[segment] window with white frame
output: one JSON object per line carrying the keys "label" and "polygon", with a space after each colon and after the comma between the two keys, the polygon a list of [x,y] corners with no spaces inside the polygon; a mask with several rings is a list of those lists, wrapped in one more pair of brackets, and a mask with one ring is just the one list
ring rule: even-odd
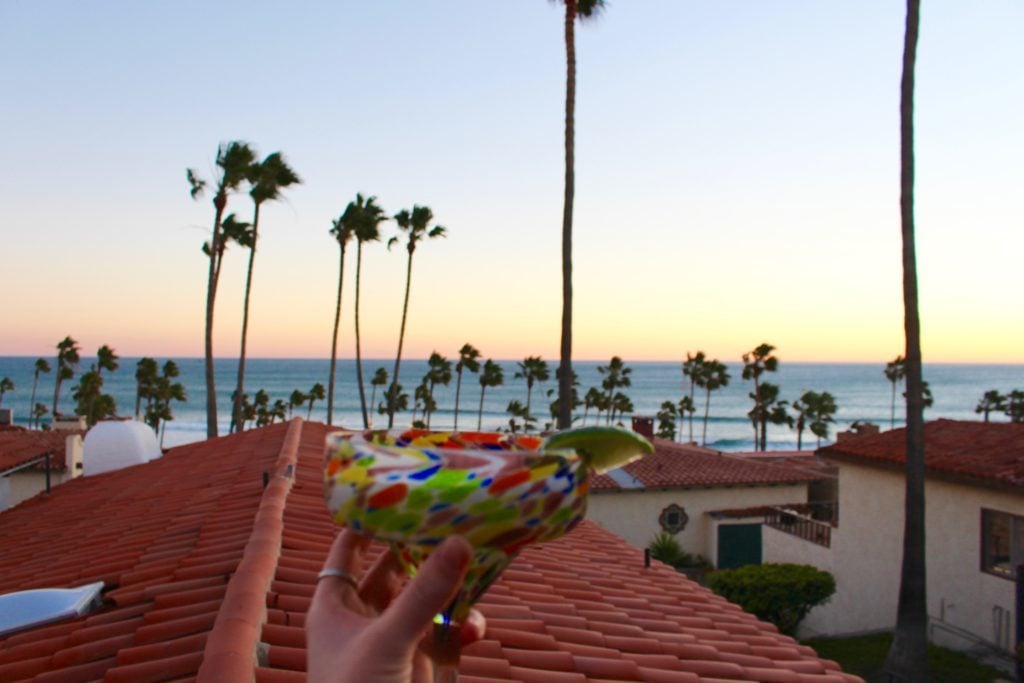
{"label": "window with white frame", "polygon": [[982,571],[1010,579],[1015,578],[1017,566],[1024,564],[1024,517],[994,510],[982,509],[982,532],[981,565]]}

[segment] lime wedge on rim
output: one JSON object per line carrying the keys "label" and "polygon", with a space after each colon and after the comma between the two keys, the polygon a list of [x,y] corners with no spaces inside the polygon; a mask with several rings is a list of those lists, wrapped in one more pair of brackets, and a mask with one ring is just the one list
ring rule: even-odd
{"label": "lime wedge on rim", "polygon": [[548,437],[543,444],[541,450],[558,449],[573,449],[597,472],[601,473],[620,467],[653,452],[653,446],[647,439],[633,431],[609,426],[588,426],[562,431]]}

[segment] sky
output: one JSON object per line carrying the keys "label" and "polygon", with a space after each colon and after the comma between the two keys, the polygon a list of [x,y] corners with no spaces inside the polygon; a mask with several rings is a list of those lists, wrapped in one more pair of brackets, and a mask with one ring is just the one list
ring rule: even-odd
{"label": "sky", "polygon": [[[562,7],[547,1],[438,0],[142,3],[126,0],[0,0],[0,162],[0,248],[4,288],[0,355],[51,355],[57,341],[71,334],[87,354],[107,343],[123,356],[202,356],[207,262],[199,247],[209,238],[214,207],[189,198],[186,167],[212,180],[218,143],[247,140],[263,155],[280,150],[304,182],[261,211],[248,347],[250,357],[328,357],[339,273],[339,250],[328,230],[357,192],[374,196],[390,215],[416,204],[429,206],[448,237],[422,243],[415,254],[404,356],[448,355],[469,341],[489,358],[558,357],[565,75]],[[904,351],[899,200],[899,96],[905,8],[901,2],[613,0],[598,18],[577,27],[574,358],[672,361],[698,349],[729,362],[765,341],[786,361],[886,361]],[[924,361],[1024,363],[1024,309],[1018,295],[1024,239],[1024,68],[1024,5],[1015,0],[923,1],[916,99],[917,241]],[[364,358],[394,357],[400,322],[407,253],[378,243],[363,248],[360,323]],[[237,356],[247,253],[236,247],[226,257],[216,308],[215,355]],[[354,248],[345,263],[340,356],[354,355]],[[253,207],[245,193],[231,197],[228,208],[248,220]]]}

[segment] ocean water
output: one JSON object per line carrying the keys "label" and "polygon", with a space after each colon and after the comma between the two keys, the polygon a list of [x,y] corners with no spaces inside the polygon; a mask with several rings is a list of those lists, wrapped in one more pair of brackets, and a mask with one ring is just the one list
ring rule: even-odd
{"label": "ocean water", "polygon": [[[838,408],[830,438],[856,421],[871,421],[886,429],[891,425],[892,385],[883,377],[884,364],[780,363],[778,372],[765,375],[763,379],[779,385],[781,398],[792,402],[807,390],[831,392]],[[1024,389],[1024,365],[926,364],[923,374],[933,393],[934,405],[925,411],[926,418],[982,419],[973,411],[984,391]],[[752,405],[753,382],[741,380],[742,363],[729,363],[730,385],[712,393],[707,424],[706,445],[724,451],[752,450],[754,433],[746,415]],[[516,360],[499,361],[505,372],[505,385],[487,389],[481,416],[479,376],[465,371],[460,399],[459,427],[476,428],[479,416],[483,429],[506,428],[510,419],[505,409],[511,400],[527,401],[526,381],[515,378]],[[317,382],[328,385],[328,359],[247,359],[246,391],[251,395],[262,388],[274,399],[286,400],[294,389],[306,392]],[[654,416],[665,399],[676,402],[690,390],[681,373],[681,361],[628,362],[632,385],[621,390],[631,398],[637,415]],[[202,358],[177,358],[188,400],[173,406],[175,419],[167,425],[164,441],[166,447],[205,439],[205,390]],[[0,407],[13,408],[16,424],[28,424],[35,357],[0,357],[0,377],[9,377],[17,387],[4,395]],[[362,426],[354,359],[339,360],[336,378],[334,424],[349,427]],[[105,391],[115,396],[120,416],[132,416],[134,409],[136,358],[121,358],[118,371],[104,374]],[[217,359],[216,372],[220,434],[226,434],[230,415],[229,396],[235,385],[236,359]],[[541,428],[550,420],[549,405],[558,389],[554,377],[555,362],[550,362],[551,380],[534,385],[530,406]],[[431,428],[449,428],[454,424],[455,378],[448,386],[437,386],[434,397],[438,407],[431,420]],[[768,426],[768,450],[796,449],[797,433],[785,426]],[[428,369],[425,359],[402,359],[401,381],[408,393]],[[591,386],[600,386],[599,362],[578,361],[573,364],[580,380],[580,396]],[[378,366],[391,371],[394,359],[371,359],[362,361],[367,399],[371,399],[370,379]],[[53,405],[54,372],[40,376],[36,402]],[[705,396],[698,390],[693,424],[694,438],[700,444]],[[62,384],[59,410],[69,414],[73,406],[71,395],[77,377]],[[312,420],[326,420],[326,401],[320,401],[312,408]],[[902,384],[897,392],[896,425],[902,424]],[[409,425],[411,411],[396,416],[397,425]],[[804,431],[804,448],[815,446],[816,438]],[[386,426],[386,416],[373,415],[376,426]],[[83,357],[80,367],[86,370],[95,359]],[[689,440],[689,427],[684,425],[680,440]],[[1005,415],[992,415],[992,420],[1005,421]],[[595,424],[593,411],[585,422]],[[297,411],[305,418],[306,406]],[[378,390],[375,402],[383,400]]]}

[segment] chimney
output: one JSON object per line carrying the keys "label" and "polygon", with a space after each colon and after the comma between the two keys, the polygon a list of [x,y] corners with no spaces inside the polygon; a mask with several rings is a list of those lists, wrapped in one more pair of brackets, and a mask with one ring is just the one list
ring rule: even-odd
{"label": "chimney", "polygon": [[863,435],[874,435],[879,433],[880,429],[878,425],[868,422],[860,422],[858,421],[851,424],[849,430],[837,433],[837,443],[852,437]]}
{"label": "chimney", "polygon": [[649,439],[654,439],[654,417],[632,416],[632,427],[633,431]]}

